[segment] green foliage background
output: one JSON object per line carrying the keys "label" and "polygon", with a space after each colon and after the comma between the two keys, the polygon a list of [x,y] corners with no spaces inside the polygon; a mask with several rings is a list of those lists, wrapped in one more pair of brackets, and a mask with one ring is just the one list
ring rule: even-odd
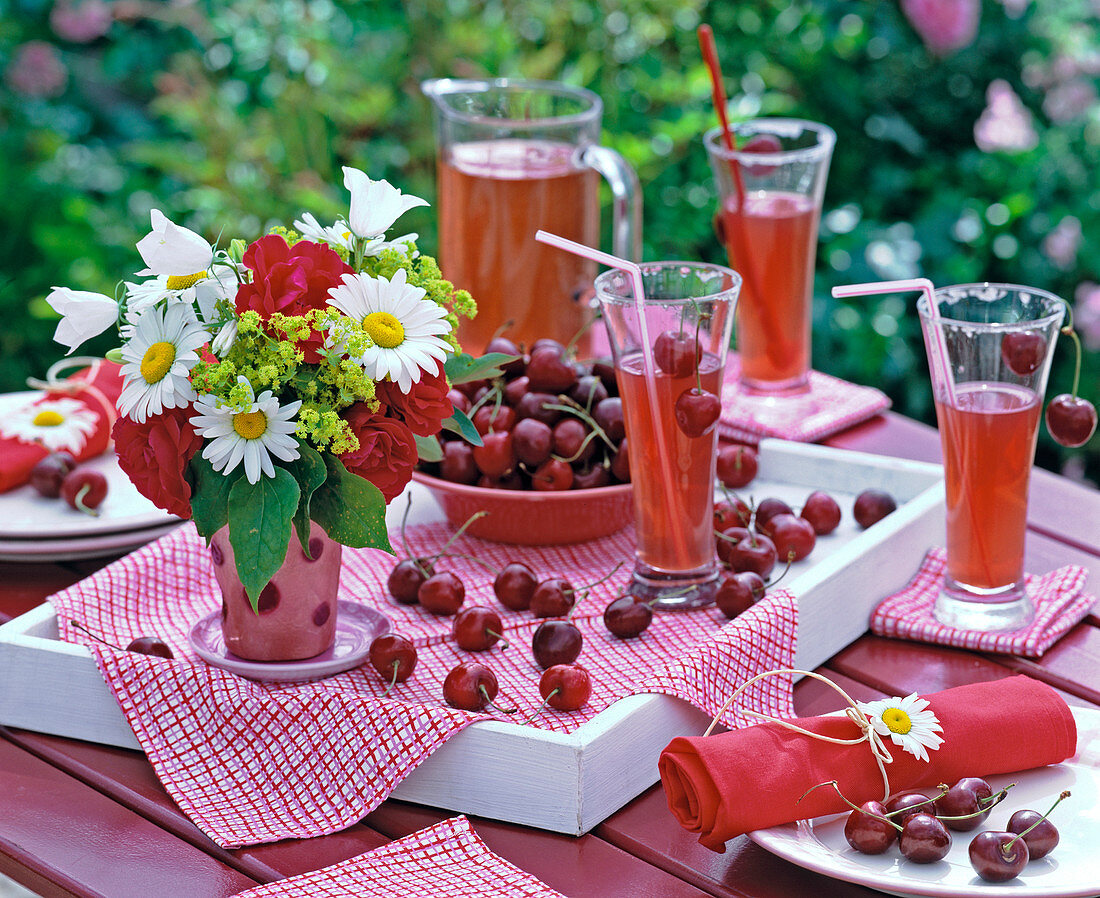
{"label": "green foliage background", "polygon": [[[51,26],[48,0],[0,0],[0,70],[9,71],[20,44],[37,39],[54,45],[69,74],[60,96],[36,99],[0,85],[0,390],[14,390],[62,354],[51,338],[55,319],[42,299],[53,284],[109,293],[141,266],[133,244],[147,231],[150,207],[214,239],[221,234],[251,238],[310,209],[324,222],[347,207],[339,167],[349,163],[427,199],[434,197],[434,150],[429,107],[417,86],[426,77],[499,75],[561,80],[595,89],[605,100],[605,140],[632,161],[645,188],[645,257],[725,258],[710,226],[716,197],[699,137],[715,120],[694,29],[705,20],[715,29],[734,115],[784,114],[827,122],[839,133],[825,202],[815,306],[814,366],[849,380],[882,386],[902,413],[932,421],[926,365],[911,296],[837,302],[828,295],[834,284],[922,274],[941,284],[994,279],[1045,287],[1071,300],[1081,282],[1100,281],[1100,259],[1091,242],[1100,232],[1100,108],[1094,100],[1100,50],[1096,5],[1085,0],[1031,0],[1021,14],[986,0],[975,43],[943,59],[930,55],[893,0],[559,0],[553,4],[528,0],[236,0],[232,3],[147,0],[111,0],[114,20],[106,34],[86,44],[64,41]],[[975,145],[974,128],[995,78],[1009,83],[1032,114],[1040,142],[1025,153],[984,153]],[[1100,440],[1071,457],[1043,433],[1039,463],[1100,477]],[[1043,240],[1066,215],[1079,220],[1084,238],[1076,258],[1056,264],[1042,250]],[[1051,115],[1050,94],[1068,80],[1085,83],[1093,97],[1075,115]],[[430,253],[436,245],[433,211],[416,208],[401,220]],[[1074,357],[1068,341],[1059,347],[1049,395],[1069,389]],[[1100,401],[1100,352],[1085,357],[1081,392]]]}

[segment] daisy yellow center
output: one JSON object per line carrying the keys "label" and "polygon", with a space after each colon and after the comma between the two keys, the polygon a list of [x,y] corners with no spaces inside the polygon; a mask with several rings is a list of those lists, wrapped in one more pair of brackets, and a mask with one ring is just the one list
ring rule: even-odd
{"label": "daisy yellow center", "polygon": [[140,366],[140,373],[147,383],[155,383],[160,381],[168,374],[176,357],[176,348],[171,342],[161,341],[151,345],[145,353]]}
{"label": "daisy yellow center", "polygon": [[187,275],[172,275],[167,278],[166,285],[167,289],[172,290],[182,290],[192,286],[206,277],[206,272],[202,271]]}
{"label": "daisy yellow center", "polygon": [[55,427],[64,423],[64,417],[58,412],[54,410],[45,410],[38,413],[33,420],[34,425],[40,427]]}
{"label": "daisy yellow center", "polygon": [[405,334],[404,328],[400,321],[392,314],[388,312],[372,312],[363,319],[363,327],[366,333],[371,337],[375,344],[384,348],[394,348],[402,344]]}
{"label": "daisy yellow center", "polygon": [[249,440],[259,439],[266,432],[268,422],[265,413],[261,411],[246,412],[233,415],[233,426],[236,433],[244,439]]}
{"label": "daisy yellow center", "polygon": [[891,732],[901,735],[907,734],[912,729],[912,722],[908,714],[903,710],[896,708],[890,708],[883,712],[881,718],[883,722]]}

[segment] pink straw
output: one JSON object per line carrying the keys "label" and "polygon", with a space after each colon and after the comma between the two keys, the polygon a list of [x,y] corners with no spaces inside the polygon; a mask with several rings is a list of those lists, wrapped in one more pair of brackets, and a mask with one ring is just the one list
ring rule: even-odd
{"label": "pink straw", "polygon": [[918,291],[923,292],[928,302],[931,320],[937,325],[933,328],[934,337],[932,346],[933,352],[932,363],[939,368],[950,406],[957,407],[954,379],[948,361],[948,356],[940,321],[941,316],[934,295],[934,285],[926,278],[909,279],[839,286],[832,289],[832,295],[837,298],[882,294],[895,292]]}
{"label": "pink straw", "polygon": [[[658,452],[662,461],[666,503],[670,512],[676,512],[675,492],[672,488],[676,480],[663,430],[659,425],[661,417],[657,397],[655,374],[656,368],[644,310],[645,296],[641,267],[637,263],[629,261],[540,229],[535,236],[536,240],[630,274],[639,320],[643,350],[643,364],[647,387],[648,401],[658,444]],[[682,543],[684,534],[679,530],[674,528],[673,538]],[[674,521],[682,519],[682,515],[670,514],[669,519]]]}

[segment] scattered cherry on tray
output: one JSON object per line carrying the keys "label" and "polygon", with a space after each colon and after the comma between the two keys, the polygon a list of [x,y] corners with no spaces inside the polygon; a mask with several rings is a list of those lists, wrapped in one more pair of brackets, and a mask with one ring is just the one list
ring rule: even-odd
{"label": "scattered cherry on tray", "polygon": [[443,683],[443,697],[447,704],[457,709],[471,711],[480,711],[488,707],[506,714],[515,713],[515,708],[507,709],[495,704],[499,688],[496,676],[489,668],[478,662],[461,662],[449,672]]}
{"label": "scattered cherry on tray", "polygon": [[635,638],[643,633],[651,624],[653,617],[653,611],[649,602],[637,601],[633,595],[622,595],[611,601],[606,607],[603,614],[603,621],[608,630],[615,636],[621,639]]}
{"label": "scattered cherry on tray", "polygon": [[567,620],[555,618],[543,621],[535,630],[532,636],[532,652],[535,662],[544,670],[557,665],[572,664],[580,654],[583,646],[583,637],[576,625]]}
{"label": "scattered cherry on tray", "polygon": [[412,675],[418,659],[418,653],[412,641],[400,634],[388,633],[375,638],[370,645],[368,656],[369,662],[383,680],[387,682],[386,694],[395,684],[405,682]]}
{"label": "scattered cherry on tray", "polygon": [[836,529],[842,519],[842,513],[839,505],[834,498],[824,491],[817,490],[811,493],[805,501],[799,513],[801,517],[809,521],[816,535],[828,535]]}
{"label": "scattered cherry on tray", "polygon": [[727,488],[736,489],[746,486],[754,480],[758,471],[758,457],[756,452],[752,447],[741,445],[730,445],[720,448],[717,455],[716,468],[718,478]]}
{"label": "scattered cherry on tray", "polygon": [[490,649],[499,642],[507,646],[502,636],[503,628],[501,619],[497,612],[485,606],[472,606],[461,609],[456,615],[453,624],[453,634],[456,644],[463,650],[474,652],[485,651]]}
{"label": "scattered cherry on tray", "polygon": [[[139,636],[132,640],[126,647],[126,651],[167,659],[174,659],[174,654],[164,641],[155,637],[147,636]],[[120,651],[120,648],[89,629],[77,621],[70,619],[70,626],[103,644]]]}
{"label": "scattered cherry on tray", "polygon": [[547,706],[560,711],[576,711],[585,706],[591,695],[591,677],[587,669],[577,664],[572,663],[553,665],[544,671],[539,682],[539,692]]}
{"label": "scattered cherry on tray", "polygon": [[853,508],[853,517],[861,528],[866,529],[884,518],[897,509],[896,500],[887,492],[876,489],[868,489],[863,491],[856,497]]}
{"label": "scattered cherry on tray", "polygon": [[537,577],[530,567],[521,562],[512,562],[505,565],[496,575],[493,582],[494,593],[498,601],[506,608],[516,611],[522,611],[530,608],[532,598],[539,583]]}
{"label": "scattered cherry on tray", "polygon": [[444,616],[454,615],[458,612],[465,600],[465,587],[461,579],[451,571],[444,571],[435,574],[425,580],[418,589],[418,602],[425,610],[435,615]]}

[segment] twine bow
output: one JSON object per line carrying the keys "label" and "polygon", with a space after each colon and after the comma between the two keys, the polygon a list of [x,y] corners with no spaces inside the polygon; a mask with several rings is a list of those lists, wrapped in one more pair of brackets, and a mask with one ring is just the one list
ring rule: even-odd
{"label": "twine bow", "polygon": [[[44,379],[28,377],[26,383],[31,388],[72,397],[90,399],[98,404],[107,423],[108,435],[118,417],[116,406],[93,382],[104,362],[103,358],[78,356],[58,360],[47,371]],[[60,372],[75,367],[87,367],[87,373],[82,377],[60,378]]]}
{"label": "twine bow", "polygon": [[758,674],[740,685],[718,711],[703,735],[710,735],[722,715],[750,685],[759,680],[773,675],[796,674],[814,678],[830,686],[848,702],[843,714],[861,731],[861,736],[850,739],[843,739],[812,732],[788,721],[749,709],[743,709],[740,713],[774,723],[790,730],[821,741],[844,745],[856,745],[863,742],[867,743],[883,778],[884,788],[883,802],[891,795],[891,789],[886,765],[893,763],[892,755],[866,715],[860,708],[858,703],[838,685],[827,677],[811,671],[796,669],[776,669]]}

